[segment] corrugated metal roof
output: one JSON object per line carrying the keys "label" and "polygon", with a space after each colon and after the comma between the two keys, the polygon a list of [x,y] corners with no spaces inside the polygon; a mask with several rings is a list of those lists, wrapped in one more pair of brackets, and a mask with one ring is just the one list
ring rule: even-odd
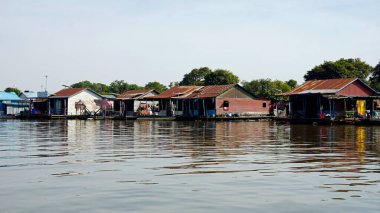
{"label": "corrugated metal roof", "polygon": [[184,98],[191,94],[196,90],[200,89],[203,87],[201,86],[176,86],[169,89],[158,95],[149,97],[150,98],[154,99],[173,98]]}
{"label": "corrugated metal roof", "polygon": [[104,98],[109,99],[116,99],[116,96],[112,94],[106,94],[101,96]]}
{"label": "corrugated metal roof", "polygon": [[235,86],[237,84],[230,84],[228,85],[217,85],[205,86],[198,90],[192,92],[188,97],[189,98],[207,98],[216,97]]}
{"label": "corrugated metal roof", "polygon": [[39,98],[47,98],[49,95],[50,94],[46,91],[39,91],[41,92],[37,92],[38,99]]}
{"label": "corrugated metal roof", "polygon": [[339,91],[338,89],[319,89],[317,90],[305,90],[301,92],[297,93],[298,94],[314,94],[318,93],[325,94],[333,94]]}
{"label": "corrugated metal roof", "polygon": [[17,95],[15,92],[6,92],[0,91],[0,100],[3,101],[17,101],[21,100]]}
{"label": "corrugated metal roof", "polygon": [[48,96],[48,92],[46,91],[35,92],[31,91],[25,91],[21,93],[20,98],[25,99],[32,99],[43,98],[47,98]]}
{"label": "corrugated metal roof", "polygon": [[23,93],[22,91],[21,97],[23,94],[26,98],[27,99],[31,99],[38,98],[38,96],[37,92],[29,91],[24,91]]}
{"label": "corrugated metal roof", "polygon": [[148,93],[154,90],[130,90],[128,91],[127,91],[123,93],[118,96],[117,95],[117,99],[127,100],[128,99],[138,99],[142,96],[143,96]]}
{"label": "corrugated metal roof", "polygon": [[288,92],[283,94],[284,95],[302,94],[309,93],[325,93],[323,92],[330,93],[336,93],[356,80],[359,78],[345,78],[341,79],[335,79],[317,80],[307,81],[298,87]]}
{"label": "corrugated metal roof", "polygon": [[69,97],[78,93],[86,89],[87,88],[67,88],[63,89],[55,93],[51,94],[50,98],[51,97]]}

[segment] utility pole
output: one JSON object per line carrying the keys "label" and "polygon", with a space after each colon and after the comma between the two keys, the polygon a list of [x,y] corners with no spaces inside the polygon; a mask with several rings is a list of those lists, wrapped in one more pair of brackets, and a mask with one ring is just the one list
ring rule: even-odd
{"label": "utility pole", "polygon": [[45,77],[45,92],[47,92],[47,81],[48,75],[43,76]]}

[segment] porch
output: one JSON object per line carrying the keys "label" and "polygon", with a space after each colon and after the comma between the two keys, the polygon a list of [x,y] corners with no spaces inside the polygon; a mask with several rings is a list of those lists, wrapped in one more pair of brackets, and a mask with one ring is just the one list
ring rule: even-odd
{"label": "porch", "polygon": [[337,120],[370,119],[379,119],[380,106],[377,100],[379,101],[380,97],[376,96],[337,96],[333,95],[313,94],[306,94],[302,95],[291,95],[289,100],[290,100],[289,108],[290,114],[290,118],[297,119],[324,119]]}

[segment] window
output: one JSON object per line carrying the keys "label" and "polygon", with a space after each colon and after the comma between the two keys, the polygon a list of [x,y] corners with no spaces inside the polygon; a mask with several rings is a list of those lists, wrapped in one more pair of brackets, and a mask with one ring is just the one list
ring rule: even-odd
{"label": "window", "polygon": [[263,108],[266,108],[267,107],[267,103],[265,102],[263,102],[262,105]]}
{"label": "window", "polygon": [[228,111],[229,109],[229,101],[224,101],[223,104],[223,109],[224,111]]}

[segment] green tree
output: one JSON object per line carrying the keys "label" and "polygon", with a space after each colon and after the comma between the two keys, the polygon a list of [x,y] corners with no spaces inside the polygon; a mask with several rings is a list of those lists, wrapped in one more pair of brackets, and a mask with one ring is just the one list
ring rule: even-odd
{"label": "green tree", "polygon": [[167,87],[164,85],[156,81],[152,82],[150,82],[145,85],[145,89],[149,89],[157,91],[157,92],[161,93],[166,90],[167,90]]}
{"label": "green tree", "polygon": [[372,67],[358,58],[354,59],[344,59],[342,58],[334,62],[332,61],[325,61],[323,64],[316,66],[305,74],[304,77],[305,80],[331,79],[342,78],[348,78],[357,77],[363,80],[365,80],[372,71]]}
{"label": "green tree", "polygon": [[8,92],[15,92],[17,95],[18,96],[22,93],[21,90],[17,89],[19,88],[12,87],[8,87],[3,91]]}
{"label": "green tree", "polygon": [[129,88],[129,87],[128,83],[123,80],[116,80],[112,82],[111,83],[109,87],[110,92],[120,94],[128,90]]}
{"label": "green tree", "polygon": [[254,95],[261,98],[266,98],[270,97],[270,90],[271,80],[269,79],[260,79],[256,80],[253,80],[249,82],[246,81],[242,82],[243,87],[248,91]]}
{"label": "green tree", "polygon": [[129,84],[123,80],[116,80],[110,83],[109,90],[110,92],[120,94],[129,90],[140,90],[145,88],[135,84]]}
{"label": "green tree", "polygon": [[92,82],[91,82],[87,80],[79,82],[78,82],[71,85],[70,87],[75,88],[91,88],[92,86]]}
{"label": "green tree", "polygon": [[243,87],[248,91],[254,95],[261,98],[275,98],[275,95],[278,94],[286,92],[291,90],[291,86],[288,85],[288,83],[283,81],[277,80],[272,81],[271,79],[259,79],[257,80],[253,80],[249,82],[245,81],[242,82]]}
{"label": "green tree", "polygon": [[141,90],[145,88],[136,84],[128,84],[127,90]]}
{"label": "green tree", "polygon": [[380,62],[373,68],[371,76],[369,80],[370,82],[370,86],[378,91],[380,91]]}
{"label": "green tree", "polygon": [[205,76],[213,72],[212,71],[212,70],[207,67],[202,67],[198,69],[194,69],[189,73],[185,74],[182,80],[179,84],[179,85],[184,86],[194,85],[198,86],[202,86],[206,83],[204,83],[205,79]]}
{"label": "green tree", "polygon": [[298,82],[295,80],[291,79],[285,82],[289,85],[291,89],[295,89],[293,88],[297,87]]}
{"label": "green tree", "polygon": [[101,83],[93,83],[92,87],[90,88],[97,92],[101,94],[105,94],[109,93],[109,86]]}
{"label": "green tree", "polygon": [[109,92],[109,86],[101,83],[93,83],[87,80],[79,82],[78,82],[71,85],[70,87],[75,88],[87,88],[95,91],[101,94],[105,94]]}
{"label": "green tree", "polygon": [[275,81],[272,81],[270,86],[271,90],[270,89],[271,95],[271,97],[273,97],[277,94],[278,94],[290,91],[292,89],[290,85],[288,85],[288,83],[284,81],[277,80],[273,80]]}
{"label": "green tree", "polygon": [[263,94],[263,90],[264,92],[265,90],[261,81],[261,80],[264,81],[267,79],[262,79],[258,80],[254,80],[247,82],[249,81],[242,81],[242,86],[248,91],[252,94],[257,97],[263,97],[267,96]]}
{"label": "green tree", "polygon": [[205,76],[204,81],[205,85],[217,85],[234,84],[239,82],[239,77],[235,75],[231,72],[227,70],[218,69],[210,73]]}
{"label": "green tree", "polygon": [[179,82],[175,81],[177,82],[170,82],[169,87],[170,88],[177,86],[179,86]]}

